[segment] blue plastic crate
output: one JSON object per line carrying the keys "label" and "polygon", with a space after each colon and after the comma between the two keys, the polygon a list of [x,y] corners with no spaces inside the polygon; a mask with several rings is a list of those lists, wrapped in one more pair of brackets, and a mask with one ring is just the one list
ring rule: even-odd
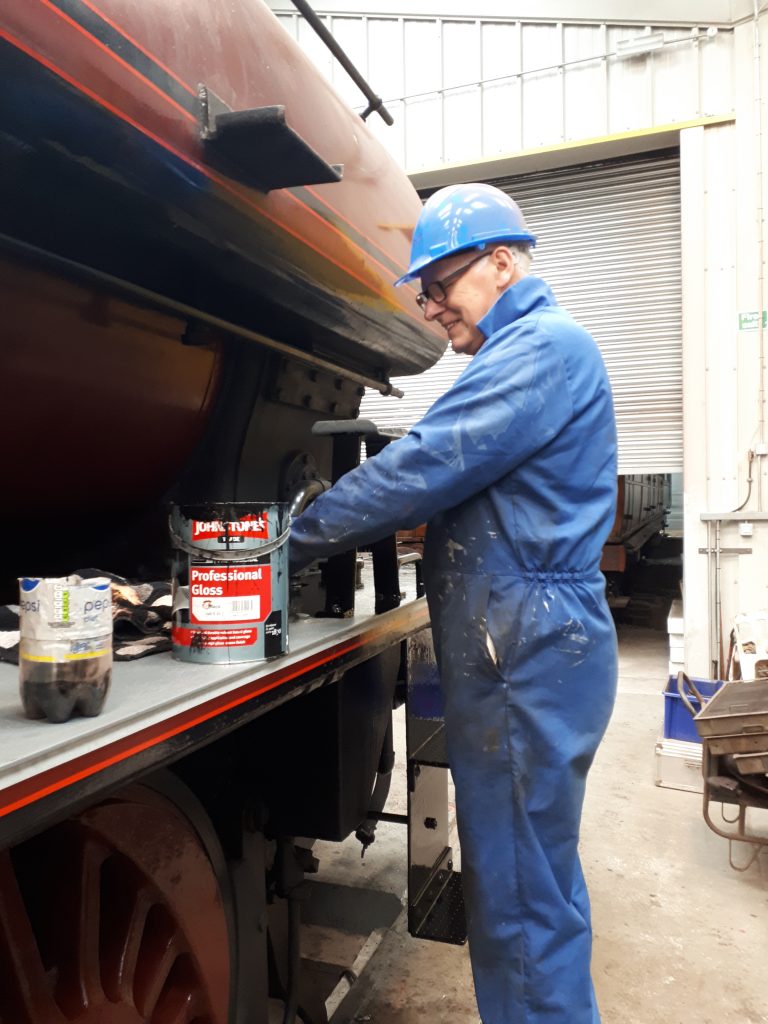
{"label": "blue plastic crate", "polygon": [[[700,743],[701,741],[692,717],[679,694],[676,676],[670,676],[664,692],[665,701],[664,714],[664,738]],[[720,681],[715,681],[694,678],[692,682],[705,700],[713,696],[724,683]],[[691,703],[697,712],[702,709],[700,703],[689,688],[687,694]]]}
{"label": "blue plastic crate", "polygon": [[427,662],[416,662],[412,669],[408,693],[409,713],[419,718],[436,720],[444,717],[442,689],[440,680],[436,666]]}

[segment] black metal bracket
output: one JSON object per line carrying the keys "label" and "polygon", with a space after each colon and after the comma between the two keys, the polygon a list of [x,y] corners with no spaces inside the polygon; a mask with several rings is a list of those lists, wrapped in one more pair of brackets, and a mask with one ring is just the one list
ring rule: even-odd
{"label": "black metal bracket", "polygon": [[[379,430],[373,422],[363,419],[319,421],[313,425],[312,434],[333,437],[333,482],[359,464],[361,439],[365,437],[368,454],[373,456],[389,443],[402,435],[404,431],[390,430]],[[375,612],[378,614],[400,606],[399,568],[394,534],[371,545],[375,593]],[[353,614],[354,603],[356,551],[342,553],[329,559],[325,569],[326,605],[325,615],[331,617],[344,617]]]}
{"label": "black metal bracket", "polygon": [[277,105],[234,111],[202,83],[198,88],[201,134],[207,160],[230,177],[265,192],[278,189],[342,181],[343,165],[329,165],[286,123],[285,106]]}

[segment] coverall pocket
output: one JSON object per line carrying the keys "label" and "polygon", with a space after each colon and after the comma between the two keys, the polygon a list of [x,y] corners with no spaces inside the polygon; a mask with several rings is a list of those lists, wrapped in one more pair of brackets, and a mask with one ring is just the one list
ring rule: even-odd
{"label": "coverall pocket", "polygon": [[490,612],[490,603],[492,599],[493,580],[488,577],[466,577],[467,606],[472,609],[468,628],[471,638],[471,648],[476,660],[476,669],[484,676],[502,679],[502,661],[504,652],[500,636],[493,624],[493,616]]}

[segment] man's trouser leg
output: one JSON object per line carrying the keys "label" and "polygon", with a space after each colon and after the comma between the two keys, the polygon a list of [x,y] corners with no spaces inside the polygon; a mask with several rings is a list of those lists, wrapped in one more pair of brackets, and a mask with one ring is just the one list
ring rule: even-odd
{"label": "man's trouser leg", "polygon": [[[472,964],[479,1009],[484,1024],[596,1024],[600,1021],[590,975],[591,935],[588,898],[577,850],[586,774],[609,718],[615,694],[616,668],[615,638],[611,621],[593,621],[588,629],[572,614],[572,636],[547,636],[546,623],[526,631],[526,658],[510,657],[503,629],[492,629],[498,613],[490,607],[487,621],[498,648],[490,655],[481,637],[465,635],[464,652],[442,650],[440,660],[445,692],[448,747],[455,784]],[[560,594],[560,602],[573,611],[574,595]],[[444,620],[439,632],[444,640],[448,625]]]}

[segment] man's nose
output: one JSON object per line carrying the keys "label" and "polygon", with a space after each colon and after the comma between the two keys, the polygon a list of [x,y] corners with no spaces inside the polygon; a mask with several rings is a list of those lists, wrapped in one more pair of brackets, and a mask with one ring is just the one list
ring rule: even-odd
{"label": "man's nose", "polygon": [[443,308],[443,304],[438,302],[428,296],[423,309],[424,316],[427,321],[432,321],[439,315]]}

